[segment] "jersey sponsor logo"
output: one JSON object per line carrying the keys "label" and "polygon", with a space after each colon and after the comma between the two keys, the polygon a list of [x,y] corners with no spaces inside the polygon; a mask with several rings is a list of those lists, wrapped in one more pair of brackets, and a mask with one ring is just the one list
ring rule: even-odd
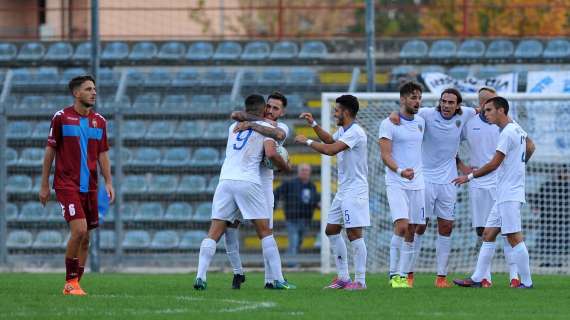
{"label": "jersey sponsor logo", "polygon": [[75,117],[67,116],[67,118],[65,119],[69,120],[78,121],[79,119]]}
{"label": "jersey sponsor logo", "polygon": [[456,120],[456,122],[455,123],[457,128],[459,128],[461,125],[461,120]]}
{"label": "jersey sponsor logo", "polygon": [[477,130],[481,130],[481,128],[473,128],[472,130],[479,131]]}

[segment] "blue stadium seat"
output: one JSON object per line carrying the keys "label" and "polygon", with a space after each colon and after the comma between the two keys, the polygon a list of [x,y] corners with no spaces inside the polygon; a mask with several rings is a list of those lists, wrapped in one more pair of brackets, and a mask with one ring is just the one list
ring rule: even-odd
{"label": "blue stadium seat", "polygon": [[174,132],[174,137],[178,139],[190,139],[202,137],[205,124],[203,121],[181,121],[176,129],[175,134]]}
{"label": "blue stadium seat", "polygon": [[229,130],[230,123],[226,121],[216,121],[209,123],[206,127],[203,136],[203,137],[209,139],[227,139]]}
{"label": "blue stadium seat", "polygon": [[186,175],[181,178],[178,188],[178,192],[185,193],[200,193],[206,191],[206,177],[199,175]]}
{"label": "blue stadium seat", "polygon": [[63,221],[63,217],[62,208],[59,202],[50,202],[46,205],[45,212],[46,210],[45,218],[46,220],[51,221]]}
{"label": "blue stadium seat", "polygon": [[54,109],[63,109],[73,104],[73,97],[72,97],[68,95],[51,95],[46,97],[47,102],[46,103],[46,107]]}
{"label": "blue stadium seat", "polygon": [[114,87],[118,85],[120,80],[121,75],[119,71],[116,71],[110,68],[101,68],[99,71],[99,82],[100,86],[110,86]]}
{"label": "blue stadium seat", "polygon": [[213,56],[213,60],[237,60],[242,52],[242,48],[240,44],[236,42],[230,41],[226,41],[228,42],[223,42],[219,44]]}
{"label": "blue stadium seat", "polygon": [[161,154],[160,150],[155,148],[144,147],[137,149],[133,158],[132,164],[152,166],[160,164]]}
{"label": "blue stadium seat", "polygon": [[166,211],[164,216],[164,220],[181,221],[190,221],[191,217],[193,213],[193,210],[191,205],[185,202],[174,202],[169,205]]}
{"label": "blue stadium seat", "polygon": [[177,232],[173,230],[164,230],[162,231],[158,231],[154,236],[150,246],[153,249],[158,249],[163,250],[174,249],[178,247],[179,243],[179,237]]}
{"label": "blue stadium seat", "polygon": [[57,42],[50,45],[44,57],[44,60],[49,61],[65,61],[70,60],[73,54],[73,48],[71,44],[67,42]]}
{"label": "blue stadium seat", "polygon": [[44,230],[39,232],[36,236],[35,240],[32,245],[33,248],[40,249],[53,249],[60,248],[64,242],[64,238],[61,232],[53,230]]}
{"label": "blue stadium seat", "polygon": [[194,86],[200,84],[200,74],[197,69],[186,67],[180,69],[175,75],[174,80],[173,78],[172,84],[177,87],[187,87]]}
{"label": "blue stadium seat", "polygon": [[18,217],[18,206],[13,203],[6,203],[6,214],[5,212],[6,220],[9,221],[13,221],[17,219]]}
{"label": "blue stadium seat", "polygon": [[211,59],[214,53],[214,49],[213,45],[209,42],[197,42],[190,45],[190,46],[186,55],[186,59],[192,61],[205,61]]}
{"label": "blue stadium seat", "polygon": [[214,192],[219,182],[219,176],[213,176],[210,180],[207,187],[206,191],[213,192]]}
{"label": "blue stadium seat", "polygon": [[177,123],[176,121],[155,121],[150,124],[147,130],[145,137],[147,139],[168,139],[173,137],[174,131],[176,127]]}
{"label": "blue stadium seat", "polygon": [[121,210],[119,210],[119,213],[123,221],[130,221],[134,220],[138,210],[138,206],[137,203],[130,202],[126,202],[122,204]]}
{"label": "blue stadium seat", "polygon": [[179,245],[179,249],[199,249],[201,244],[202,240],[207,237],[207,233],[206,231],[198,230],[194,230],[192,231],[188,231],[183,234],[180,241]]}
{"label": "blue stadium seat", "polygon": [[14,192],[19,193],[23,193],[31,191],[32,187],[32,179],[30,176],[24,175],[13,175],[8,177],[6,185],[6,190],[10,193]]}
{"label": "blue stadium seat", "polygon": [[427,57],[428,53],[428,46],[426,42],[422,40],[412,40],[406,42],[403,46],[400,51],[400,58],[404,59],[409,58],[423,58]]}
{"label": "blue stadium seat", "polygon": [[150,236],[148,232],[143,230],[137,230],[135,231],[127,231],[123,240],[122,245],[125,249],[145,249],[149,247],[151,240]]}
{"label": "blue stadium seat", "polygon": [[101,230],[100,235],[100,248],[106,250],[114,249],[116,246],[116,235],[114,231],[108,230]]}
{"label": "blue stadium seat", "polygon": [[547,45],[543,53],[543,58],[566,58],[570,57],[570,42],[565,39],[554,39],[549,41],[548,41]]}
{"label": "blue stadium seat", "polygon": [[523,40],[518,44],[514,54],[514,58],[539,58],[542,54],[543,50],[543,46],[541,42],[537,40]]}
{"label": "blue stadium seat", "polygon": [[19,161],[19,164],[25,166],[38,166],[42,164],[43,163],[44,153],[44,149],[38,148],[25,148],[21,153]]}
{"label": "blue stadium seat", "polygon": [[[123,165],[128,164],[130,164],[130,161],[132,161],[132,151],[129,149],[125,147],[122,147],[121,150],[121,156],[122,154],[121,160],[123,161]],[[109,157],[112,162],[115,161],[115,155],[114,148],[110,148],[109,153]]]}
{"label": "blue stadium seat", "polygon": [[5,152],[6,162],[7,165],[13,165],[17,163],[18,161],[18,155],[16,150],[12,148],[8,147]]}
{"label": "blue stadium seat", "polygon": [[128,175],[130,176],[126,176],[122,182],[121,186],[121,190],[126,193],[143,193],[147,191],[147,186],[145,176],[139,175]]}
{"label": "blue stadium seat", "polygon": [[156,93],[146,93],[136,97],[133,106],[134,109],[158,109],[160,105],[160,101],[161,97],[160,94]]}
{"label": "blue stadium seat", "polygon": [[485,57],[490,58],[508,58],[512,56],[514,51],[514,46],[511,40],[499,39],[497,40],[493,40],[489,45],[486,52]]}
{"label": "blue stadium seat", "polygon": [[327,47],[323,42],[319,41],[309,41],[303,43],[300,51],[298,57],[301,59],[322,59],[326,58],[327,54]]}
{"label": "blue stadium seat", "polygon": [[178,184],[178,175],[154,175],[151,180],[149,184],[149,192],[158,193],[173,193],[176,191]]}
{"label": "blue stadium seat", "polygon": [[42,59],[45,53],[45,48],[42,43],[38,42],[28,42],[21,47],[19,52],[16,58],[17,60],[28,61],[36,61]]}
{"label": "blue stadium seat", "polygon": [[115,221],[115,207],[114,205],[110,205],[109,208],[103,217],[103,215],[101,211],[99,211],[100,220],[102,220],[106,222],[111,222]]}
{"label": "blue stadium seat", "polygon": [[[32,192],[35,193],[39,192],[41,185],[41,181],[42,177],[41,174],[35,177],[33,186],[32,187]],[[53,184],[54,177],[51,173],[48,179],[48,183],[50,187],[54,185]]]}
{"label": "blue stadium seat", "polygon": [[262,71],[259,83],[261,85],[268,85],[272,86],[277,85],[284,85],[286,82],[286,77],[284,69],[280,68],[269,68]]}
{"label": "blue stadium seat", "polygon": [[190,161],[190,154],[188,148],[179,147],[181,148],[170,148],[166,150],[164,157],[161,163],[162,166],[170,166],[168,167],[177,166],[181,166],[188,165]]}
{"label": "blue stadium seat", "polygon": [[275,44],[272,51],[269,56],[269,59],[274,60],[282,60],[293,59],[297,57],[299,49],[296,43],[288,41],[282,41]]}
{"label": "blue stadium seat", "polygon": [[235,74],[228,71],[222,68],[213,68],[207,70],[203,76],[202,81],[201,79],[201,84],[208,86],[227,86],[232,85],[234,80]]}
{"label": "blue stadium seat", "polygon": [[287,83],[290,85],[311,85],[315,84],[316,74],[316,70],[309,68],[304,68],[301,67],[297,68],[293,68],[290,72],[287,79]]}
{"label": "blue stadium seat", "polygon": [[45,219],[45,211],[41,204],[35,200],[31,202],[27,202],[22,205],[18,218],[19,221],[40,221]]}
{"label": "blue stadium seat", "polygon": [[470,72],[470,68],[467,66],[456,66],[454,67],[453,67],[448,70],[448,74],[452,77],[456,79],[463,79],[467,78],[468,75],[469,77]]}
{"label": "blue stadium seat", "polygon": [[131,108],[131,104],[129,96],[125,95],[121,96],[120,101],[116,102],[114,96],[110,96],[107,100],[103,102],[103,108],[110,110],[117,109],[129,109]]}
{"label": "blue stadium seat", "polygon": [[299,95],[295,94],[290,94],[292,95],[287,95],[288,104],[287,105],[287,109],[293,111],[291,112],[303,110],[305,106],[303,98]]}
{"label": "blue stadium seat", "polygon": [[166,60],[178,60],[183,58],[186,51],[185,45],[180,42],[172,41],[174,42],[168,42],[162,45],[157,55],[158,60],[159,59]]}
{"label": "blue stadium seat", "polygon": [[391,69],[391,74],[395,76],[403,76],[416,72],[417,69],[415,67],[408,65],[398,65],[400,66],[396,66]]}
{"label": "blue stadium seat", "polygon": [[210,202],[203,202],[198,205],[194,214],[192,217],[193,222],[194,221],[199,221],[203,222],[211,220],[212,207],[212,203]]}
{"label": "blue stadium seat", "polygon": [[193,154],[192,161],[191,159],[191,164],[195,166],[210,166],[219,164],[219,154],[218,150],[210,147],[202,147],[196,149]]}
{"label": "blue stadium seat", "polygon": [[144,83],[146,77],[145,73],[137,69],[128,69],[127,72],[127,85],[131,87],[136,86],[142,86]]}
{"label": "blue stadium seat", "polygon": [[477,71],[476,76],[476,77],[481,79],[493,77],[494,77],[501,73],[500,72],[498,68],[495,66],[483,66]]}
{"label": "blue stadium seat", "polygon": [[73,60],[86,61],[90,60],[91,56],[91,42],[82,42],[77,46],[72,58]]}
{"label": "blue stadium seat", "polygon": [[242,97],[238,97],[237,100],[232,100],[230,95],[222,95],[218,96],[218,108],[217,110],[222,113],[226,113],[240,109],[241,110],[243,110],[243,106],[244,100]]}
{"label": "blue stadium seat", "polygon": [[210,112],[215,111],[216,107],[216,101],[212,95],[195,95],[191,97],[191,98],[189,106],[193,111],[206,112]]}
{"label": "blue stadium seat", "polygon": [[172,82],[172,78],[173,76],[171,72],[169,70],[161,68],[153,68],[148,74],[144,82],[145,86],[154,86],[159,87],[170,86]]}
{"label": "blue stadium seat", "polygon": [[6,243],[6,246],[10,249],[26,249],[31,247],[33,240],[32,233],[26,230],[17,230],[15,231],[11,231],[8,236]]}
{"label": "blue stadium seat", "polygon": [[164,110],[174,110],[185,109],[189,108],[189,104],[187,99],[185,95],[179,94],[170,94],[165,96],[162,103],[160,108]]}
{"label": "blue stadium seat", "polygon": [[71,68],[63,71],[59,84],[62,85],[67,86],[70,80],[78,76],[86,75],[88,73],[82,68]]}
{"label": "blue stadium seat", "polygon": [[21,109],[27,108],[34,109],[39,109],[45,107],[46,103],[44,96],[26,95],[28,96],[24,96],[20,102],[19,107]]}
{"label": "blue stadium seat", "polygon": [[6,43],[2,42],[1,44],[0,42],[0,61],[9,61],[14,60],[17,54],[17,48],[14,44],[10,43]]}
{"label": "blue stadium seat", "polygon": [[457,51],[457,58],[478,58],[482,57],[485,53],[485,44],[481,40],[477,40],[471,39],[472,40],[467,40],[462,43]]}
{"label": "blue stadium seat", "polygon": [[161,220],[164,213],[162,206],[159,202],[147,202],[145,203],[141,203],[138,208],[138,211],[134,219],[140,221],[142,220],[147,221],[157,221]]}
{"label": "blue stadium seat", "polygon": [[445,73],[446,71],[445,67],[444,67],[440,65],[429,65],[422,67],[421,72],[423,73],[434,72]]}
{"label": "blue stadium seat", "polygon": [[32,73],[30,69],[24,68],[20,68],[16,69],[13,69],[12,72],[13,77],[12,78],[12,83],[17,86],[28,86],[29,83],[33,81],[34,74]]}
{"label": "blue stadium seat", "polygon": [[454,42],[450,40],[436,40],[432,45],[428,55],[430,58],[441,59],[451,58],[455,57],[457,48]]}
{"label": "blue stadium seat", "polygon": [[255,86],[257,84],[258,80],[258,72],[255,70],[247,69],[243,72],[242,79],[242,85],[253,86]]}
{"label": "blue stadium seat", "polygon": [[146,131],[146,126],[145,121],[141,120],[126,120],[122,128],[123,136],[124,138],[133,139],[139,139],[143,137],[145,135]]}
{"label": "blue stadium seat", "polygon": [[156,44],[152,42],[137,42],[133,47],[130,54],[128,55],[129,60],[137,60],[135,61],[149,60],[154,59],[157,54],[158,50]]}
{"label": "blue stadium seat", "polygon": [[39,122],[36,124],[32,134],[32,138],[41,139],[47,139],[51,125],[51,122],[47,121],[41,121],[43,122]]}
{"label": "blue stadium seat", "polygon": [[33,122],[25,121],[10,121],[7,127],[6,134],[8,138],[17,139],[22,139],[31,137],[32,133],[32,126]]}
{"label": "blue stadium seat", "polygon": [[115,60],[121,60],[126,59],[129,53],[129,48],[127,44],[123,42],[109,42],[104,48],[101,54],[101,59],[110,61]]}
{"label": "blue stadium seat", "polygon": [[37,69],[36,73],[31,82],[28,83],[31,85],[48,86],[53,85],[57,85],[59,80],[59,74],[57,68],[49,67],[42,67]]}
{"label": "blue stadium seat", "polygon": [[270,53],[270,46],[268,42],[264,41],[255,41],[247,43],[241,56],[241,60],[262,60],[267,59]]}

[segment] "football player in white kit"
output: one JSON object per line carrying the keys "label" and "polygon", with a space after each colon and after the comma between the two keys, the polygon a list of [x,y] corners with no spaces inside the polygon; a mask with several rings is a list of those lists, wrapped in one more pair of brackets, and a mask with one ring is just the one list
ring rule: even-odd
{"label": "football player in white kit", "polygon": [[[363,228],[370,226],[369,203],[369,193],[367,177],[368,172],[367,161],[367,137],[365,131],[354,121],[360,106],[357,98],[351,95],[343,95],[336,99],[336,103],[334,115],[337,121],[338,131],[332,135],[321,128],[310,113],[303,113],[299,116],[307,120],[322,142],[317,142],[298,134],[295,140],[299,143],[305,144],[321,154],[332,156],[337,155],[338,177],[338,189],[327,217],[327,224],[325,232],[330,241],[331,247],[334,253],[338,275],[327,288],[333,289],[362,290],[366,289],[365,277],[367,252],[363,236]],[[355,280],[351,281],[348,271],[347,250],[345,242],[340,233],[343,225],[353,248],[355,271]]]}
{"label": "football player in white kit", "polygon": [[[278,122],[278,119],[284,115],[287,105],[287,99],[282,93],[275,91],[268,96],[264,117],[260,118],[246,113],[242,111],[236,111],[232,113],[232,120],[241,121],[234,129],[235,132],[251,128],[255,131],[265,136],[272,138],[274,147],[278,144],[283,145],[289,133],[289,128],[284,122]],[[224,237],[226,252],[233,270],[232,289],[240,289],[241,283],[245,282],[245,277],[239,251],[239,231],[238,233],[239,220],[235,223],[229,224]],[[268,214],[270,221],[270,228],[273,229],[273,213],[274,205],[273,182],[273,170],[262,165],[260,169],[262,188],[268,204]],[[264,258],[265,282],[265,288],[270,289],[274,289],[274,281],[276,277],[272,275],[272,271],[268,262]],[[259,125],[254,121],[261,120],[267,121],[278,127],[270,127]]]}
{"label": "football player in white kit", "polygon": [[[461,172],[466,175],[488,163],[493,157],[495,153],[499,135],[499,127],[487,121],[482,111],[478,116],[471,118],[464,127],[462,133],[462,140],[466,141],[469,148],[469,166],[464,165],[462,161],[458,161],[458,167]],[[469,185],[469,192],[470,206],[472,217],[472,225],[479,239],[476,247],[479,248],[481,244],[483,231],[488,217],[496,199],[496,170],[483,177],[473,179]],[[516,264],[510,258],[510,254],[512,250],[505,237],[504,246],[504,252],[509,268],[511,286],[516,288],[520,283],[517,275]],[[485,102],[491,98],[497,96],[495,89],[488,87],[483,87],[478,90],[478,97],[479,107],[483,109]],[[491,276],[491,270],[489,270],[481,282],[483,287],[489,287],[492,285]]]}
{"label": "football player in white kit", "polygon": [[488,121],[497,125],[501,129],[495,155],[491,161],[468,175],[455,178],[453,182],[459,185],[488,174],[497,170],[497,192],[496,201],[489,215],[483,234],[483,243],[480,250],[475,271],[470,278],[454,280],[454,284],[465,287],[482,287],[481,282],[490,266],[495,250],[495,238],[500,233],[506,236],[508,241],[512,248],[511,258],[515,261],[521,282],[517,288],[533,288],[530,271],[529,254],[523,239],[521,215],[520,213],[521,207],[525,202],[525,167],[535,150],[534,144],[521,127],[508,116],[509,106],[508,101],[501,97],[493,97],[486,102],[484,108],[485,115]]}
{"label": "football player in white kit", "polygon": [[414,253],[414,233],[417,225],[425,225],[425,204],[424,183],[422,169],[422,144],[425,126],[425,119],[415,116],[418,112],[421,103],[422,87],[414,82],[408,82],[400,87],[400,111],[401,125],[396,126],[387,118],[381,122],[379,132],[379,142],[382,160],[386,167],[386,191],[394,228],[390,246],[389,275],[391,288],[404,288],[413,287],[413,278],[408,278]]}
{"label": "football player in white kit", "polygon": [[[284,280],[281,270],[281,262],[276,242],[269,227],[268,204],[262,190],[260,171],[260,165],[264,152],[278,168],[287,169],[288,165],[280,156],[272,155],[270,151],[275,149],[274,143],[252,129],[237,132],[233,130],[237,123],[230,125],[225,159],[220,174],[220,180],[214,195],[212,207],[212,218],[207,237],[201,243],[197,276],[193,287],[197,290],[203,290],[207,289],[206,276],[207,270],[216,250],[216,243],[225,232],[228,222],[232,223],[239,219],[251,220],[261,241],[263,256],[268,262],[275,278],[274,286],[279,289],[291,289],[295,287]],[[245,112],[258,116],[263,116],[266,106],[264,98],[259,95],[249,95],[245,101]],[[257,124],[271,126],[262,121]]]}

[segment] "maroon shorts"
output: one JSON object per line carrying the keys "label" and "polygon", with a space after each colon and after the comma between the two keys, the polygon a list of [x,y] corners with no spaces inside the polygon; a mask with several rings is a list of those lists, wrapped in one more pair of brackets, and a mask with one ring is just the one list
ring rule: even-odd
{"label": "maroon shorts", "polygon": [[56,190],[56,197],[62,208],[62,211],[65,219],[68,223],[73,220],[78,219],[86,219],[88,230],[98,227],[98,194],[96,191],[92,191],[83,193],[77,191],[65,190]]}

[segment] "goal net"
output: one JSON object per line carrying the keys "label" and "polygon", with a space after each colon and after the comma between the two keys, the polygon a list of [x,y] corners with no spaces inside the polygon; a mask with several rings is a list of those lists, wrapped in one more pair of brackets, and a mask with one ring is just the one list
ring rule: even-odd
{"label": "goal net", "polygon": [[[536,143],[536,153],[527,165],[526,180],[526,196],[527,202],[522,211],[523,231],[531,259],[531,268],[534,273],[569,273],[570,198],[570,95],[561,94],[553,95],[515,93],[503,95],[509,100],[516,120]],[[385,181],[385,167],[382,161],[378,144],[379,123],[391,113],[399,109],[399,93],[355,93],[361,103],[357,121],[366,131],[368,139],[368,178],[370,193],[371,226],[365,230],[368,259],[367,267],[369,272],[387,272],[389,259],[389,245],[393,230],[386,194]],[[477,235],[472,227],[467,186],[462,186],[458,191],[456,207],[456,218],[452,235],[452,249],[449,261],[449,272],[469,272],[474,269],[478,252]],[[327,214],[336,189],[337,179],[336,158],[322,156],[322,183],[321,260],[322,272],[334,272],[328,240],[324,234]],[[421,255],[416,263],[416,271],[435,272],[436,268],[435,244],[437,232],[435,224],[431,222],[423,238]],[[323,93],[321,121],[324,128],[331,132],[337,131],[333,116],[336,98],[344,93]],[[498,245],[492,268],[493,272],[506,272],[507,268],[502,251],[503,239],[498,237]],[[424,93],[421,106],[436,106],[440,96]],[[474,94],[464,96],[466,106],[476,106],[478,97]],[[459,154],[464,161],[469,162],[467,146],[462,141]]]}

